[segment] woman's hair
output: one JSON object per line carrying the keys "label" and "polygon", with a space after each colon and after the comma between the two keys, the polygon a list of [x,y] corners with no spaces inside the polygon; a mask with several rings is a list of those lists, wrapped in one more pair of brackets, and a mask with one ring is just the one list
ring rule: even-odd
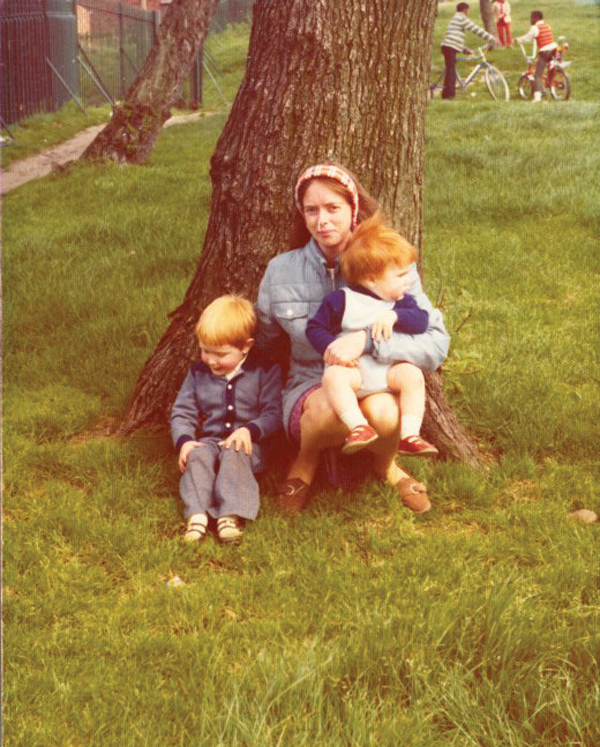
{"label": "woman's hair", "polygon": [[200,345],[219,347],[225,345],[230,345],[242,350],[248,340],[254,336],[257,325],[257,320],[253,305],[250,301],[240,296],[232,295],[224,295],[211,302],[203,311],[195,327],[195,333]]}
{"label": "woman's hair", "polygon": [[340,259],[340,266],[343,276],[350,285],[363,284],[365,280],[379,278],[390,264],[405,267],[417,260],[418,254],[415,248],[398,233],[383,223],[381,214],[377,212],[371,217],[359,224],[353,233]]}
{"label": "woman's hair", "polygon": [[[379,208],[377,200],[368,193],[351,171],[334,162],[327,162],[349,176],[355,184],[358,193],[359,201],[357,224],[361,222],[375,213]],[[311,236],[306,226],[304,216],[298,209],[294,208],[294,213],[290,248],[301,248],[310,240]],[[301,185],[298,194],[299,200],[302,205],[305,192],[313,181],[320,181],[333,191],[340,195],[352,206],[352,201],[349,191],[338,181],[325,177],[316,177],[305,182]],[[302,169],[301,174],[306,170]]]}

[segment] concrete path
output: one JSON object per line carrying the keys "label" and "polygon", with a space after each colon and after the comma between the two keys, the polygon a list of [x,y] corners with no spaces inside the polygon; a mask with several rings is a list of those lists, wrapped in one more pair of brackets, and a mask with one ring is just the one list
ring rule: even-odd
{"label": "concrete path", "polygon": [[[35,155],[13,163],[10,168],[1,172],[0,191],[2,195],[18,187],[27,182],[47,175],[54,169],[80,157],[83,152],[105,125],[97,125],[86,129],[80,132],[72,139],[53,147],[46,149]],[[199,112],[195,112],[190,114],[178,115],[172,117],[165,123],[164,127],[185,123],[198,120],[210,114]]]}

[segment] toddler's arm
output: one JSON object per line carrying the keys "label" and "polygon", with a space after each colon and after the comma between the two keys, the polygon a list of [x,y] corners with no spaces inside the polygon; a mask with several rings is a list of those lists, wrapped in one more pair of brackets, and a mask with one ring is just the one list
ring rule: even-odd
{"label": "toddler's arm", "polygon": [[320,355],[324,355],[327,348],[334,341],[341,330],[341,323],[345,308],[345,293],[341,290],[337,290],[325,296],[316,314],[308,321],[306,329],[306,336],[315,349]]}
{"label": "toddler's arm", "polygon": [[389,340],[381,339],[377,341],[368,336],[366,352],[370,352],[376,359],[385,362],[407,361],[423,370],[435,370],[442,364],[448,353],[450,338],[445,328],[441,312],[433,306],[423,290],[415,264],[411,271],[411,284],[408,292],[414,299],[417,305],[428,312],[429,317],[427,330],[423,333],[414,335],[403,332],[394,331]]}

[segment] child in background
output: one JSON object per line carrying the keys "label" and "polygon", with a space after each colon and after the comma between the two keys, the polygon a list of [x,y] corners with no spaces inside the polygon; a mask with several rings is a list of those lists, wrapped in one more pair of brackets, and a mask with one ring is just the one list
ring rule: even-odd
{"label": "child in background", "polygon": [[523,44],[535,41],[537,45],[538,53],[534,82],[534,95],[533,102],[541,102],[543,87],[542,78],[545,66],[548,64],[554,55],[557,47],[551,27],[544,21],[543,12],[535,10],[531,12],[530,17],[531,28],[524,36],[516,38],[517,43]]}
{"label": "child in background", "polygon": [[442,93],[442,99],[454,99],[456,90],[456,59],[457,53],[471,54],[471,50],[465,47],[465,35],[467,31],[478,35],[489,44],[496,44],[497,40],[484,29],[469,20],[468,15],[470,5],[465,2],[459,2],[456,7],[456,11],[447,28],[446,33],[441,43],[441,50],[444,57],[445,64],[444,85]]}
{"label": "child in background", "polygon": [[511,24],[511,19],[510,14],[511,10],[509,0],[494,0],[491,7],[493,16],[496,23],[499,41],[502,46],[512,47]]}
{"label": "child in background", "polygon": [[389,338],[394,330],[415,335],[424,333],[428,328],[429,313],[418,307],[413,297],[407,294],[409,269],[417,258],[416,250],[404,238],[382,223],[381,217],[377,214],[357,225],[340,260],[340,267],[348,286],[332,292],[325,297],[317,313],[307,324],[306,334],[313,347],[323,356],[326,366],[323,376],[323,388],[331,407],[350,432],[342,448],[342,453],[353,454],[379,438],[361,411],[358,400],[379,391],[390,391],[399,395],[401,416],[401,437],[398,453],[416,456],[429,456],[437,454],[437,449],[419,436],[425,408],[425,386],[423,372],[412,364],[405,362],[390,364],[377,361],[369,354],[363,354],[358,360],[342,365],[329,354],[329,347],[338,335],[371,327],[374,339]]}
{"label": "child in background", "polygon": [[[259,507],[259,489],[254,475],[266,467],[264,441],[282,428],[281,390],[282,378],[279,366],[266,366],[252,351],[257,323],[254,308],[249,301],[238,296],[227,295],[216,299],[202,313],[195,329],[201,352],[201,360],[191,366],[171,410],[171,430],[174,445],[179,452],[180,490],[187,526],[184,537],[186,541],[200,541],[206,537],[209,516],[216,520],[218,540],[223,543],[238,542],[242,535],[241,520],[255,520]],[[195,438],[201,422],[201,436]]]}

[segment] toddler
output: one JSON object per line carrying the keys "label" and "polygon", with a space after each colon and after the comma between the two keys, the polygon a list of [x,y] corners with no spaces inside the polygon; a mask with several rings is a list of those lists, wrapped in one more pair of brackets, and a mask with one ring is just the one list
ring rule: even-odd
{"label": "toddler", "polygon": [[356,330],[371,328],[374,339],[389,338],[393,330],[415,335],[424,333],[428,328],[429,312],[418,307],[413,297],[407,294],[409,283],[408,276],[412,264],[417,258],[416,250],[404,238],[381,222],[378,213],[358,225],[340,259],[340,267],[348,286],[327,294],[316,314],[307,324],[306,334],[310,342],[323,357],[327,365],[323,375],[323,388],[330,406],[350,431],[341,451],[350,455],[375,441],[379,436],[364,417],[358,400],[378,391],[390,391],[399,395],[401,418],[401,438],[398,449],[399,453],[416,456],[430,456],[438,453],[436,448],[419,436],[425,407],[425,386],[423,372],[411,363],[401,362],[390,364],[377,361],[368,353],[363,353],[359,359],[340,365],[328,353],[329,345],[340,335]]}
{"label": "toddler", "polygon": [[203,540],[207,532],[209,516],[216,520],[217,536],[221,543],[237,542],[241,539],[243,520],[255,520],[259,507],[259,490],[254,474],[266,468],[265,441],[282,428],[281,390],[282,378],[279,366],[265,364],[252,350],[257,323],[254,308],[249,301],[238,296],[228,295],[218,298],[207,306],[201,315],[195,329],[202,357],[192,365],[175,400],[171,413],[171,431],[174,445],[179,452],[180,490],[187,526],[184,539],[191,542]]}

